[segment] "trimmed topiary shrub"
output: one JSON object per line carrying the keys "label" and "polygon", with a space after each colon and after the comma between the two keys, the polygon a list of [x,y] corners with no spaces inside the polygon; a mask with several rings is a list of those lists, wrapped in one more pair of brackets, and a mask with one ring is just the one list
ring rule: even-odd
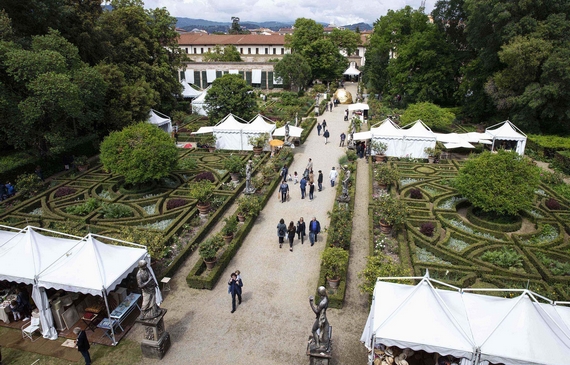
{"label": "trimmed topiary shrub", "polygon": [[216,181],[214,174],[212,172],[206,171],[208,172],[202,172],[196,175],[195,180],[197,182],[204,180],[208,180],[213,183]]}
{"label": "trimmed topiary shrub", "polygon": [[431,222],[425,222],[427,223],[423,223],[420,227],[420,232],[425,235],[429,237],[432,237],[434,233],[435,227],[435,225]]}
{"label": "trimmed topiary shrub", "polygon": [[57,198],[73,194],[76,192],[76,189],[70,187],[64,186],[65,187],[61,187],[54,193],[54,197]]}
{"label": "trimmed topiary shrub", "polygon": [[131,217],[134,215],[132,209],[127,206],[120,204],[102,204],[102,211],[104,218],[109,219],[113,219]]}
{"label": "trimmed topiary shrub", "polygon": [[553,210],[557,210],[561,209],[561,205],[560,204],[557,200],[553,198],[550,198],[545,201],[545,205],[546,205],[548,209]]}
{"label": "trimmed topiary shrub", "polygon": [[188,201],[184,199],[176,198],[178,199],[172,199],[168,201],[166,206],[168,211],[169,210],[174,209],[184,205],[188,204]]}

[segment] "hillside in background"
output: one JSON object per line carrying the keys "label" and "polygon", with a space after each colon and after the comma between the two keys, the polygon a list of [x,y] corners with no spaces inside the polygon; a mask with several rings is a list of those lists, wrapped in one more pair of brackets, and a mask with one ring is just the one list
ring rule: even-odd
{"label": "hillside in background", "polygon": [[[200,29],[207,31],[208,33],[221,32],[227,32],[231,26],[231,22],[222,22],[210,21],[202,19],[184,18],[177,18],[177,27],[185,30]],[[289,28],[293,25],[289,23],[275,21],[259,22],[255,22],[241,21],[240,24],[244,29],[268,28],[277,32],[280,28]],[[354,30],[358,27],[359,30],[371,30],[372,26],[365,23],[357,23],[359,24],[344,25],[345,28]],[[329,25],[325,23],[320,23],[324,26]]]}

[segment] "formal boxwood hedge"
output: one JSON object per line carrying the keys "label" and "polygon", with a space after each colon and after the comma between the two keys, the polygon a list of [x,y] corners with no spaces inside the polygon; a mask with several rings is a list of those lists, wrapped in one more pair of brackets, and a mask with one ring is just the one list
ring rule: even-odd
{"label": "formal boxwood hedge", "polygon": [[[531,209],[521,212],[517,222],[503,223],[489,221],[473,214],[471,204],[454,190],[451,181],[464,162],[453,160],[448,161],[444,164],[425,164],[393,159],[392,163],[400,169],[401,176],[396,188],[389,191],[408,202],[409,218],[398,235],[400,261],[404,264],[409,264],[415,275],[422,276],[427,269],[434,278],[463,287],[475,286],[479,287],[526,288],[528,283],[530,289],[555,300],[570,300],[570,262],[570,244],[568,234],[570,230],[570,202],[549,186],[542,183],[535,193],[534,205]],[[520,264],[520,269],[499,266],[481,259],[486,253],[496,251],[488,256],[494,260],[510,258],[502,250],[512,255]],[[423,222],[433,222],[436,226],[434,236],[429,238],[418,230]],[[559,202],[560,209],[549,209],[545,203],[551,197]],[[410,199],[410,189],[420,189],[423,199]],[[371,245],[372,251],[375,231],[374,221],[370,219]],[[374,214],[373,187],[370,191],[370,215]]]}

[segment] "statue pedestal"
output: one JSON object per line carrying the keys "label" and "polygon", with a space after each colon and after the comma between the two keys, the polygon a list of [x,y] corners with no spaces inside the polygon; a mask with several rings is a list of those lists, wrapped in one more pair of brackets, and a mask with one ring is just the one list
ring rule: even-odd
{"label": "statue pedestal", "polygon": [[325,345],[321,346],[317,348],[313,341],[313,336],[309,336],[306,354],[310,359],[310,365],[328,365],[332,357],[332,326],[328,326],[328,340]]}
{"label": "statue pedestal", "polygon": [[167,311],[166,309],[161,309],[162,313],[158,317],[151,319],[137,319],[135,323],[141,323],[144,327],[144,338],[141,343],[141,349],[143,356],[149,358],[162,359],[170,347],[171,343],[169,333],[164,330],[164,325],[163,318]]}

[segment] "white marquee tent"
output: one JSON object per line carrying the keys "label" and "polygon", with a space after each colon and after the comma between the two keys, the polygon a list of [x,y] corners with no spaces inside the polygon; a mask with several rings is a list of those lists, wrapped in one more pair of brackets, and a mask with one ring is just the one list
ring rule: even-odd
{"label": "white marquee tent", "polygon": [[524,155],[527,137],[524,133],[508,120],[487,128],[485,133],[491,136],[492,142],[492,146],[491,150],[495,149],[499,141],[516,141],[516,146],[515,150],[520,156]]}
{"label": "white marquee tent", "polygon": [[[150,257],[144,246],[93,234],[89,234],[83,238],[29,226],[20,230],[5,226],[0,226],[0,279],[33,285],[32,297],[39,310],[42,327],[42,333],[45,338],[56,339],[58,334],[53,325],[53,319],[45,290],[51,288],[102,296],[110,313],[106,295],[113,290],[123,279],[137,267],[139,260],[146,259],[154,277],[150,264]],[[123,243],[132,247],[101,243],[97,238]],[[157,304],[163,300],[157,287]],[[37,230],[57,235],[58,237],[38,233]],[[112,330],[113,343],[115,343],[114,330]]]}
{"label": "white marquee tent", "polygon": [[151,109],[149,116],[148,123],[155,125],[164,131],[169,134],[172,132],[172,125],[170,117],[167,116],[153,109]]}
{"label": "white marquee tent", "polygon": [[[298,127],[289,125],[289,136],[292,137],[300,138],[303,130],[303,128]],[[284,137],[285,135],[285,126],[278,128],[273,132],[273,136],[276,137]]]}
{"label": "white marquee tent", "polygon": [[202,93],[192,87],[186,82],[183,80],[181,83],[183,87],[183,90],[181,94],[182,98],[187,99],[192,99],[197,97]]}
{"label": "white marquee tent", "polygon": [[351,62],[349,67],[348,69],[344,71],[343,75],[350,76],[356,76],[360,75],[361,71],[356,68],[355,62]]}
{"label": "white marquee tent", "polygon": [[193,99],[191,103],[192,105],[192,112],[199,115],[206,116],[208,115],[206,109],[208,105],[208,104],[205,103],[205,98],[208,92],[210,87],[208,87],[199,95],[194,99]]}
{"label": "white marquee tent", "polygon": [[[513,298],[506,298],[470,293],[478,289],[460,289],[430,278],[428,273],[422,278],[379,278],[375,287],[371,309],[361,339],[367,348],[372,349],[377,344],[406,348],[462,358],[462,364],[479,364],[487,362],[517,365],[557,365],[567,363],[570,355],[570,308],[558,304],[527,290],[503,290],[507,291],[518,291],[520,295]],[[421,279],[420,283],[414,286],[386,282],[381,279]],[[447,286],[450,290],[435,289],[433,283]],[[368,364],[372,364],[372,356]],[[479,289],[489,291],[494,289]]]}
{"label": "white marquee tent", "polygon": [[[393,121],[388,118],[379,123],[378,127],[373,127],[370,129],[371,137],[374,141],[382,142],[382,143],[386,144],[387,148],[384,154],[387,156],[396,157],[401,157],[404,146],[404,137],[403,132],[400,127],[396,125]],[[373,151],[374,155],[376,153]]]}
{"label": "white marquee tent", "polygon": [[402,132],[404,136],[404,141],[401,152],[401,157],[407,156],[413,158],[428,158],[424,148],[434,148],[436,144],[436,137],[429,127],[428,127],[420,120],[417,121],[407,126],[402,127]]}
{"label": "white marquee tent", "polygon": [[349,111],[364,110],[369,110],[369,105],[365,103],[353,103],[355,104],[350,104],[348,105],[348,109]]}

